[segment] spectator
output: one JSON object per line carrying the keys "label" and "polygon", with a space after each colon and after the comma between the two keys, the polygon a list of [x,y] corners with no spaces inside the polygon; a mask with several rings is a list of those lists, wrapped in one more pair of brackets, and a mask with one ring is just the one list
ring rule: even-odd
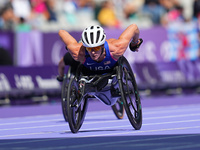
{"label": "spectator", "polygon": [[169,24],[167,23],[176,22],[182,22],[184,21],[183,14],[183,9],[180,5],[176,0],[160,0],[160,4],[165,8],[165,13],[162,17],[162,19],[161,24],[165,26]]}
{"label": "spectator", "polygon": [[0,30],[14,30],[14,26],[16,21],[16,18],[13,12],[13,9],[11,3],[7,3],[0,11]]}
{"label": "spectator", "polygon": [[160,5],[163,6],[166,11],[166,12],[170,12],[169,11],[174,9],[175,7],[176,6],[180,4],[176,1],[178,0],[159,0]]}
{"label": "spectator", "polygon": [[193,5],[193,9],[194,13],[193,11],[193,16],[196,20],[197,18],[198,28],[198,35],[199,49],[198,57],[200,58],[200,0],[195,0]]}
{"label": "spectator", "polygon": [[140,10],[143,6],[144,4],[144,0],[132,0],[130,1],[129,1],[124,4],[124,8],[123,8],[125,16],[125,18],[135,18],[135,17]]}
{"label": "spectator", "polygon": [[47,12],[46,12],[48,16],[47,15],[47,20],[50,21],[57,21],[57,18],[55,10],[55,5],[56,1],[54,0],[46,0],[45,5],[46,3]]}
{"label": "spectator", "polygon": [[32,8],[33,13],[37,15],[35,16],[42,16],[47,20],[49,16],[45,2],[47,1],[45,0],[30,0]]}
{"label": "spectator", "polygon": [[36,30],[40,29],[39,30],[43,29],[44,22],[45,24],[48,21],[49,15],[46,5],[46,0],[30,0],[31,4],[31,13],[30,17],[28,21],[32,27],[32,29]]}
{"label": "spectator", "polygon": [[15,27],[16,31],[30,31],[31,29],[31,25],[26,21],[29,21],[31,13],[31,4],[29,0],[12,0],[11,3],[13,7],[13,11],[15,15],[17,18],[17,23]]}
{"label": "spectator", "polygon": [[77,3],[76,3],[72,0],[64,0],[63,7],[64,12],[66,19],[69,24],[73,24],[73,25],[77,23],[77,18],[76,14],[77,8]]}
{"label": "spectator", "polygon": [[76,3],[72,0],[64,0],[63,7],[64,5],[64,12],[71,13],[75,13],[77,10],[77,3]]}
{"label": "spectator", "polygon": [[182,13],[185,20],[185,21],[189,22],[187,21],[192,21],[193,10],[192,5],[193,7],[194,0],[177,0],[177,3],[178,1],[180,5],[183,9]]}
{"label": "spectator", "polygon": [[193,15],[195,18],[199,18],[200,20],[200,0],[195,0],[193,4]]}
{"label": "spectator", "polygon": [[30,0],[32,7],[32,8],[34,12],[39,14],[43,14],[46,10],[47,9],[45,4],[46,0]]}
{"label": "spectator", "polygon": [[29,0],[12,0],[11,3],[13,7],[13,9],[15,16],[17,16],[19,18],[21,17],[25,19],[29,18],[31,11],[31,5]]}
{"label": "spectator", "polygon": [[87,7],[94,8],[95,4],[94,0],[75,0],[75,1],[77,4],[79,8],[86,8]]}
{"label": "spectator", "polygon": [[106,2],[105,0],[102,4],[102,6],[100,10],[98,15],[97,16],[98,20],[102,26],[107,27],[118,27],[116,28],[120,27],[120,24],[115,14],[113,2],[112,4],[112,1],[108,0]]}
{"label": "spectator", "polygon": [[150,19],[152,20],[153,24],[159,24],[161,23],[161,19],[164,14],[165,10],[164,9],[160,4],[158,0],[145,0],[145,3],[143,7],[143,13],[149,16]]}
{"label": "spectator", "polygon": [[3,8],[8,1],[9,0],[0,0],[0,9]]}
{"label": "spectator", "polygon": [[16,31],[21,32],[27,32],[31,31],[31,25],[27,23],[26,18],[25,20],[22,16],[21,18],[20,16],[18,24],[16,26]]}

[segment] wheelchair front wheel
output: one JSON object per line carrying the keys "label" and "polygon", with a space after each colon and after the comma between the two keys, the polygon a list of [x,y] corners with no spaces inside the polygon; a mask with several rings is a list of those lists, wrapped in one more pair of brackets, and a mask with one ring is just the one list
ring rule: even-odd
{"label": "wheelchair front wheel", "polygon": [[123,100],[122,102],[121,98],[119,98],[116,103],[112,106],[111,107],[115,115],[118,119],[123,119],[124,115],[124,109]]}
{"label": "wheelchair front wheel", "polygon": [[141,128],[142,124],[142,109],[141,104],[140,97],[136,82],[135,77],[129,64],[125,57],[122,57],[120,62],[119,69],[118,73],[119,71],[118,77],[121,78],[117,80],[119,80],[119,85],[121,93],[121,97],[124,103],[125,110],[131,124],[135,129],[135,130],[139,130]]}
{"label": "wheelchair front wheel", "polygon": [[79,84],[74,76],[73,75],[70,79],[68,86],[67,95],[67,103],[66,101],[67,107],[67,117],[70,129],[72,133],[77,133],[81,126],[82,126],[86,113],[88,104],[88,100],[87,96],[83,97],[81,95],[79,89]]}

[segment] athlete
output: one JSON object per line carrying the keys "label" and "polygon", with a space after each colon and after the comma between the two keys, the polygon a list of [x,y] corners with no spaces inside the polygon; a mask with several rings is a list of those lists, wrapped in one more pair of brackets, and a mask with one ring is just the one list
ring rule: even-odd
{"label": "athlete", "polygon": [[[95,73],[102,73],[106,72],[114,67],[118,59],[123,55],[126,50],[128,46],[133,51],[138,51],[139,46],[140,46],[143,41],[139,37],[140,32],[137,25],[136,24],[132,24],[127,27],[119,37],[118,39],[110,38],[112,39],[106,39],[106,35],[103,28],[102,27],[98,25],[94,25],[90,26],[83,30],[81,42],[77,42],[67,31],[63,30],[59,30],[59,35],[65,44],[67,48],[69,53],[64,56],[59,63],[58,71],[59,75],[57,78],[59,81],[63,81],[64,71],[64,65],[69,65],[73,67],[75,64],[75,67],[80,63],[84,65],[87,71]],[[70,58],[72,57],[73,59]]]}

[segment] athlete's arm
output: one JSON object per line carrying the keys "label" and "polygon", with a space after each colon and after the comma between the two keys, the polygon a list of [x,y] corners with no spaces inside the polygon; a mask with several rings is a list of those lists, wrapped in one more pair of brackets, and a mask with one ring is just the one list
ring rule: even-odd
{"label": "athlete's arm", "polygon": [[137,43],[137,40],[138,42],[140,32],[137,26],[138,25],[132,24],[131,25],[127,27],[119,37],[119,38],[114,40],[112,39],[108,40],[109,48],[112,56],[117,60],[123,55],[127,48],[131,40],[132,40],[132,43]]}
{"label": "athlete's arm", "polygon": [[82,43],[78,43],[68,32],[64,30],[60,30],[59,33],[59,35],[62,40],[65,44],[69,52],[72,56],[74,59],[74,60],[78,61],[83,62],[85,58],[85,53],[84,49],[82,45]]}

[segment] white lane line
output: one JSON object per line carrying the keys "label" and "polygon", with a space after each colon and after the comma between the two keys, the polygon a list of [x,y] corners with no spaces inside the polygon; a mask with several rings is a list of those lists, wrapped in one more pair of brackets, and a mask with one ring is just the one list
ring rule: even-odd
{"label": "white lane line", "polygon": [[[198,111],[198,112],[200,111],[199,106],[198,108],[196,104],[195,106],[196,106],[195,108],[185,107],[183,107],[188,109],[181,109],[181,107],[175,106],[168,107],[166,108],[167,107],[162,107],[161,110],[158,110],[157,107],[153,108],[149,108],[143,109],[143,116],[151,114],[155,114],[159,113],[160,114],[165,113],[169,114],[167,113],[185,112],[187,112],[185,111],[192,113],[190,112]],[[38,119],[43,118],[47,119],[47,117],[56,117],[63,118],[63,115],[61,114],[55,114],[51,115],[46,115],[32,116],[18,117],[10,118],[6,118],[0,119],[0,121],[5,121],[3,122],[11,120],[14,121],[14,119],[21,119],[19,120],[26,119]],[[91,117],[93,115],[97,114],[97,116],[95,117],[97,117],[102,114],[108,113],[112,113],[113,115],[113,111],[111,110],[107,110],[105,111],[97,111],[89,112],[89,113],[85,115],[89,117]],[[174,108],[174,110],[169,110],[172,108]],[[0,122],[0,125],[2,125],[6,123],[1,124]],[[193,106],[192,104],[191,106]],[[46,122],[45,120],[44,122]],[[164,109],[166,110],[163,110]]]}
{"label": "white lane line", "polygon": [[[192,129],[196,129],[200,128],[200,126],[189,126],[191,127],[186,127],[172,128],[168,128],[153,130],[147,130],[143,131],[141,130],[139,131],[137,130],[134,132],[129,131],[129,132],[112,133],[112,136],[117,135],[124,135],[131,134],[135,135],[137,133],[146,133],[153,132],[168,131],[181,130]],[[82,137],[92,137],[107,136],[111,136],[111,134],[109,133],[107,134],[101,134],[93,135],[79,136]],[[87,129],[86,131],[88,131]]]}
{"label": "white lane line", "polygon": [[61,124],[57,125],[53,125],[41,126],[28,127],[14,128],[1,129],[0,132],[2,131],[6,131],[19,130],[33,129],[46,128],[52,128],[57,127],[68,126],[68,124]]}
{"label": "white lane line", "polygon": [[5,121],[9,120],[7,121],[11,120],[15,120],[16,119],[17,120],[23,118],[23,119],[27,119],[40,118],[54,117],[61,117],[64,115],[60,114],[53,114],[49,115],[40,115],[30,116],[16,117],[4,118],[0,118],[0,121],[4,121],[7,120]]}
{"label": "white lane line", "polygon": [[[51,117],[56,117],[63,118],[63,114],[61,113],[62,114],[57,114],[43,115],[30,116],[16,117],[4,118],[0,118],[0,121],[4,121],[3,122],[11,120],[15,120],[16,118],[16,120],[24,118],[22,119],[35,119]],[[113,111],[111,110],[106,110],[104,111],[91,111],[86,114],[87,115],[102,114],[106,114],[108,112],[112,112],[113,114]]]}
{"label": "white lane line", "polygon": [[[200,113],[196,113],[198,114],[190,114],[176,115],[166,116],[150,117],[144,117],[143,120],[147,120],[160,119],[172,118],[185,117],[200,116]],[[20,122],[4,123],[0,124],[0,126],[7,125],[12,125],[27,124],[38,123],[51,122],[60,121],[64,121],[60,119],[53,119],[51,120],[46,120],[32,121]],[[111,116],[109,115],[105,115],[101,116],[96,116],[86,117],[86,119],[91,119],[108,118]],[[110,122],[116,122],[112,120],[111,120]],[[99,121],[94,122],[96,121],[92,122],[95,123]],[[125,120],[124,118],[123,120]],[[117,121],[119,121],[118,119]],[[122,121],[121,119],[120,121]],[[92,124],[91,122],[90,124]],[[112,115],[113,117],[113,114]]]}
{"label": "white lane line", "polygon": [[[197,111],[195,110],[200,111],[199,106],[200,108],[200,105],[198,104],[194,105],[194,104],[190,105],[184,106],[186,105],[180,106],[176,105],[164,107],[165,106],[161,107],[155,107],[147,108],[143,108],[143,113],[146,114],[166,113],[181,112],[186,112],[186,111],[188,112]],[[45,117],[43,118],[52,117],[58,117],[63,118],[63,115],[61,114],[52,114],[50,115],[43,115],[31,116],[19,117],[3,118],[1,119],[0,117],[0,121],[4,121],[16,119],[18,120],[19,119],[28,119],[41,118]],[[112,110],[104,110],[100,111],[91,111],[85,114],[88,115],[100,114],[104,114],[110,112],[114,113],[113,112]],[[190,107],[195,107],[193,108]],[[164,112],[163,110],[164,108]],[[186,109],[183,109],[184,108]]]}
{"label": "white lane line", "polygon": [[144,114],[155,114],[160,113],[158,114],[165,113],[171,113],[186,112],[191,112],[189,113],[194,112],[196,112],[196,110],[198,114],[200,111],[199,107],[200,108],[200,106],[198,107],[187,109],[189,108],[182,109],[178,108],[173,110],[167,108],[160,110],[155,110],[147,111],[143,111]]}
{"label": "white lane line", "polygon": [[195,113],[197,114],[187,114],[177,115],[163,116],[153,117],[143,118],[146,120],[157,119],[161,119],[172,118],[185,117],[199,116],[200,114],[200,113]]}
{"label": "white lane line", "polygon": [[[68,123],[64,124],[54,125],[42,126],[26,127],[17,128],[13,128],[1,129],[0,132],[3,131],[18,130],[32,129],[47,128],[57,127],[68,126]],[[144,126],[155,125],[170,124],[184,123],[189,122],[199,122],[200,120],[200,119],[196,119],[198,120],[189,120],[173,121],[164,122],[152,123],[148,123],[141,125]],[[91,123],[85,122],[84,125],[89,124],[95,124],[108,123],[113,122],[111,123],[117,122],[115,123],[128,122],[129,120],[127,119],[123,119],[125,120],[120,120],[121,121],[119,122],[119,120],[114,121],[98,121],[94,123],[95,122],[89,122]],[[131,125],[127,125],[129,126],[124,126],[122,127],[126,127],[130,126],[131,128]],[[111,126],[114,128],[117,126]]]}
{"label": "white lane line", "polygon": [[[200,113],[196,113],[198,114],[189,114],[177,115],[165,116],[151,117],[145,118],[144,116],[143,120],[147,120],[160,119],[172,118],[185,117],[199,116],[200,114]],[[14,123],[16,122],[9,123],[5,123],[1,124],[0,125],[10,125],[25,124],[36,123],[51,122],[60,121],[64,121],[60,119],[53,119],[51,120],[44,120],[34,121],[18,122]],[[86,119],[95,119],[104,118],[108,118],[111,116],[109,115],[104,115],[102,116],[96,116],[86,117]],[[112,119],[111,122],[113,122]],[[117,121],[119,121],[118,119]]]}
{"label": "white lane line", "polygon": [[158,110],[167,109],[165,108],[170,109],[180,109],[189,108],[193,108],[191,107],[195,108],[200,106],[200,101],[199,104],[192,104],[178,105],[163,106],[157,106],[153,107],[155,106],[149,107],[141,107],[144,109],[142,110],[149,111],[157,109]]}
{"label": "white lane line", "polygon": [[155,123],[151,123],[143,124],[144,126],[147,125],[155,125],[168,124],[173,124],[180,123],[193,122],[199,122],[200,120],[200,119],[196,119],[198,120],[187,120],[175,121],[161,122]]}
{"label": "white lane line", "polygon": [[[173,128],[168,128],[153,130],[143,130],[145,131],[140,130],[140,131],[136,130],[133,132],[134,131],[124,132],[112,133],[112,136],[132,134],[143,133],[155,132],[166,131],[183,130],[191,129],[195,129],[200,128],[200,126],[193,126],[189,127],[185,127]],[[48,131],[44,132],[30,133],[19,134],[7,135],[0,136],[0,138],[13,137],[25,136],[36,135],[40,135],[56,133],[70,132],[70,130],[64,131]],[[109,128],[113,129],[113,126],[110,126],[108,127],[93,128],[87,129],[81,129],[80,132],[85,132],[94,130],[109,129]],[[102,134],[90,135],[83,136],[81,135],[77,137],[92,137],[107,136],[111,136],[111,134],[109,133],[107,134]],[[128,125],[124,126],[116,126],[116,128],[127,127]],[[77,135],[77,134],[75,135],[76,137]],[[71,134],[73,135],[75,134]]]}
{"label": "white lane line", "polygon": [[[60,119],[56,119],[44,120],[28,121],[18,122],[5,123],[1,123],[0,126],[5,125],[10,125],[25,124],[36,123],[51,122],[60,121],[61,122],[65,122],[63,117],[61,120],[61,117]],[[106,115],[104,114],[100,116],[93,116],[87,117],[86,115],[86,119],[97,119],[104,118],[108,118],[112,115]],[[112,114],[113,118],[115,117],[114,114]],[[22,120],[22,119],[23,118],[19,119]]]}
{"label": "white lane line", "polygon": [[[61,119],[51,119],[51,120],[39,120],[39,121],[12,122],[12,123],[2,123],[2,124],[0,124],[1,127],[2,125],[18,125],[18,124],[32,124],[32,123],[55,122],[55,121],[61,121]],[[62,121],[63,121],[63,120]]]}
{"label": "white lane line", "polygon": [[[184,123],[189,122],[199,122],[200,120],[200,119],[196,120],[187,120],[181,121],[165,122],[153,123],[143,124],[143,126],[161,125],[170,124]],[[5,131],[9,130],[7,131],[13,130],[17,130],[32,129],[44,128],[48,128],[66,126],[66,124],[64,125],[57,125],[41,126],[32,127],[20,128],[5,129],[1,129],[1,131]],[[109,128],[114,128],[112,129],[119,128],[130,127],[132,128],[131,124],[127,125],[115,126],[103,127],[93,128],[83,129],[86,130],[99,130],[100,128],[104,129]],[[111,121],[100,121],[95,123],[98,124],[102,123],[102,124],[110,122]],[[13,136],[11,135],[2,135],[4,136],[0,136],[0,138],[2,137]],[[15,136],[21,136],[21,134],[16,134],[18,135],[12,135]],[[114,122],[118,123],[117,122],[119,123],[119,121],[114,121]],[[36,133],[30,133],[30,135],[31,135]],[[28,133],[24,135],[29,135],[29,133]],[[86,122],[84,125],[87,124]],[[129,121],[127,120],[126,120],[124,121]],[[51,133],[56,133],[54,132],[53,132]],[[39,134],[41,133],[40,131]],[[89,122],[88,124],[90,124]]]}
{"label": "white lane line", "polygon": [[[0,136],[0,138],[5,137],[3,138],[8,137],[14,137],[25,136],[36,135],[49,134],[54,133],[58,133],[60,132],[51,131],[48,131],[44,132],[38,132],[34,133],[36,132],[32,133],[28,133],[20,134],[12,135],[8,135]],[[63,130],[63,132],[64,132],[64,131]],[[66,132],[66,131],[65,130],[65,132]]]}
{"label": "white lane line", "polygon": [[[177,120],[180,116],[180,118],[183,117],[189,117],[196,116],[200,116],[200,112],[199,114],[193,114],[179,115],[165,116],[153,117],[143,118],[143,120],[152,120],[157,119],[155,120],[160,119],[173,118],[177,118]],[[121,119],[123,120],[118,120],[114,121],[116,120],[106,121],[102,121],[105,122],[115,122],[122,121],[120,122],[124,121],[128,121],[128,119]],[[98,121],[94,121],[92,122],[87,122],[83,124],[95,124],[100,122]]]}
{"label": "white lane line", "polygon": [[[59,115],[57,115],[59,118],[49,120],[45,120],[46,118],[46,116],[43,116],[44,118],[44,120],[41,120],[43,118],[40,118],[41,116],[39,116],[40,121],[39,119],[39,121],[35,120],[37,121],[29,121],[17,122],[13,122],[14,120],[10,118],[4,120],[12,121],[12,123],[0,123],[0,127],[2,125],[7,125],[18,124],[25,123],[23,124],[32,123],[46,122],[55,121],[64,121],[64,120],[63,116]],[[116,118],[114,115],[113,111],[109,111],[111,110],[107,111],[105,111],[101,113],[103,114],[99,115],[100,114],[99,112],[97,116],[91,115],[91,112],[90,114],[86,114],[86,119],[96,119],[103,118],[107,118],[111,116],[114,116]],[[21,117],[19,118],[13,118],[18,120],[16,121],[20,120],[24,120],[27,119],[27,118],[27,117]],[[28,119],[36,120],[34,119],[38,118],[38,116],[31,116],[33,117],[28,117],[29,118]],[[107,115],[110,113],[110,116]],[[55,114],[54,116],[56,116]]]}

